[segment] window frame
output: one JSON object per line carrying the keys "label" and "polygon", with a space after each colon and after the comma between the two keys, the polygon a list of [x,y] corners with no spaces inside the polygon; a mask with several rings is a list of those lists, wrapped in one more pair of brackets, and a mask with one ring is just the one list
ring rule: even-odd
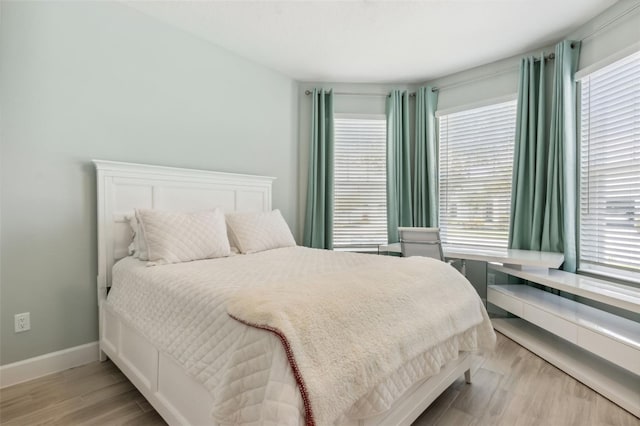
{"label": "window frame", "polygon": [[[384,122],[385,136],[384,134],[385,157],[385,166],[383,170],[383,174],[385,183],[385,216],[387,211],[386,189],[387,181],[386,167],[387,131],[387,118],[385,114],[379,113],[344,113],[336,112],[333,114],[334,122],[334,156],[337,146],[337,141],[336,128],[337,130],[336,120],[342,119],[365,120],[379,120]],[[334,157],[334,200],[333,225],[333,251],[340,251],[363,252],[377,253],[379,245],[387,245],[388,241],[387,230],[388,218],[386,218],[384,231],[385,235],[385,240],[379,243],[366,244],[362,245],[353,244],[348,246],[336,246],[335,242],[336,218],[336,181],[335,176],[336,166]]]}
{"label": "window frame", "polygon": [[[437,149],[437,188],[436,192],[438,199],[438,224],[441,229],[442,243],[454,246],[467,246],[489,250],[504,249],[508,247],[508,240],[510,231],[509,227],[511,210],[511,198],[513,179],[513,156],[515,149],[515,131],[517,124],[517,93],[512,93],[507,95],[483,100],[476,102],[448,108],[436,111],[436,115]],[[509,203],[507,225],[507,233],[504,246],[490,245],[479,245],[472,241],[467,243],[446,241],[446,233],[442,229],[442,209],[441,198],[442,194],[441,187],[442,183],[441,174],[443,169],[441,162],[442,147],[441,132],[441,117],[466,112],[477,109],[481,109],[508,103],[513,103],[514,118],[513,125],[513,147],[511,155],[511,175],[509,179]]]}
{"label": "window frame", "polygon": [[585,142],[583,138],[583,105],[582,96],[584,81],[613,65],[635,55],[640,55],[640,43],[617,52],[602,60],[577,72],[576,77],[577,86],[576,91],[576,99],[577,121],[576,125],[577,141],[576,175],[577,181],[577,217],[575,230],[576,236],[577,272],[585,275],[622,282],[640,284],[640,272],[622,267],[618,268],[603,264],[596,264],[582,260],[582,235],[583,231],[582,224],[582,201],[583,195],[582,190],[583,182],[582,178],[583,154]]}

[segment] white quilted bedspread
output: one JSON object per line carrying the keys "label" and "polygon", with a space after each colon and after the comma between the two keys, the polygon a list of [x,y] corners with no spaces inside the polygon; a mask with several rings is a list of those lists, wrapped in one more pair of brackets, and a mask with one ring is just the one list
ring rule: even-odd
{"label": "white quilted bedspread", "polygon": [[[247,255],[152,267],[137,259],[126,258],[114,265],[112,286],[107,303],[131,325],[144,335],[155,345],[185,368],[186,372],[204,385],[211,392],[213,417],[222,424],[273,425],[304,425],[304,409],[301,397],[281,343],[274,334],[239,323],[226,315],[227,302],[238,289],[257,287],[280,280],[291,280],[313,274],[344,271],[363,265],[398,261],[390,257],[345,253],[294,247],[289,247]],[[437,373],[442,365],[458,356],[458,350],[476,350],[482,343],[476,329],[471,329],[435,346],[407,363],[355,403],[336,423],[372,416],[385,410],[417,381]]]}

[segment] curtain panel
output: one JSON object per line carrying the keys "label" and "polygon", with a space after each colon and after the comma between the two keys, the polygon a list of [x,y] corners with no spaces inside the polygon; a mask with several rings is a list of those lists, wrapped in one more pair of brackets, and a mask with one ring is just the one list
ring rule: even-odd
{"label": "curtain panel", "polygon": [[413,226],[424,227],[434,227],[438,225],[438,184],[437,180],[438,168],[438,159],[435,112],[437,107],[438,97],[438,92],[433,90],[432,85],[417,89],[416,94],[415,143],[414,158],[413,201]]}
{"label": "curtain panel", "polygon": [[[554,251],[563,251],[565,259],[563,269],[570,272],[576,272],[577,254],[576,236],[577,228],[577,200],[579,195],[577,185],[578,162],[577,147],[577,95],[575,78],[581,45],[579,41],[564,41],[556,44],[555,53],[554,82],[553,86],[549,146],[549,164],[547,178],[548,184],[559,189],[547,197],[545,213],[545,221],[560,224],[557,231],[561,234],[561,245],[550,249]],[[550,234],[556,229],[547,229]],[[543,239],[550,238],[543,234]]]}
{"label": "curtain panel", "polygon": [[413,226],[410,156],[409,121],[409,95],[407,91],[393,90],[387,98],[386,109],[387,123],[387,226],[389,243],[399,242],[398,231],[398,226]]}
{"label": "curtain panel", "polygon": [[[539,58],[525,58],[521,61],[512,186],[509,247],[516,249],[551,251],[564,253],[565,259],[563,269],[574,272],[576,268],[577,196],[577,130],[575,73],[579,56],[580,42],[564,41],[556,45],[552,93],[550,101],[546,100],[545,60],[543,55]],[[546,106],[551,105],[550,124],[546,124]]]}
{"label": "curtain panel", "polygon": [[[538,57],[530,57],[521,59],[517,107],[516,130],[512,182],[511,208],[509,248],[531,250],[550,250],[560,244],[558,232],[543,232],[548,227],[557,228],[558,224],[545,223],[545,204],[548,197],[547,190],[552,192],[558,189],[547,185],[548,147],[549,141],[546,122],[546,97],[545,64],[544,53]],[[543,233],[548,239],[542,243]]]}
{"label": "curtain panel", "polygon": [[314,89],[312,95],[311,132],[309,158],[309,164],[305,220],[303,238],[303,246],[315,248],[332,249],[333,245],[334,179],[334,125],[333,94],[332,90]]}

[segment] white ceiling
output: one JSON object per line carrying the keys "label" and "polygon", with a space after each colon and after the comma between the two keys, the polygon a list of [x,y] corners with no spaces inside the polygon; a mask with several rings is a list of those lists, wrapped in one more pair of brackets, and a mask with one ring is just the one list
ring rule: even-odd
{"label": "white ceiling", "polygon": [[616,0],[499,0],[377,1],[369,0],[347,1],[138,1],[125,0],[125,4],[171,25],[196,35],[241,56],[283,73],[300,81],[361,82],[421,82],[533,50],[554,43],[613,4]]}

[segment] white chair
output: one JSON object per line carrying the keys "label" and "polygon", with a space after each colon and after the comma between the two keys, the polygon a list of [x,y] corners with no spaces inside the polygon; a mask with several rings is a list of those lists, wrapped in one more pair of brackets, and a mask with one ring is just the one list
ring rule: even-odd
{"label": "white chair", "polygon": [[444,256],[441,243],[439,228],[411,227],[398,227],[401,248],[402,257],[419,256],[430,257],[435,259],[444,260]]}
{"label": "white chair", "polygon": [[[419,256],[429,257],[444,261],[445,259],[440,238],[440,230],[436,227],[429,228],[423,227],[398,227],[401,250],[402,257]],[[460,263],[459,270],[463,276],[466,276],[466,263],[464,259],[459,259]],[[459,260],[450,260],[448,263],[452,265]]]}

